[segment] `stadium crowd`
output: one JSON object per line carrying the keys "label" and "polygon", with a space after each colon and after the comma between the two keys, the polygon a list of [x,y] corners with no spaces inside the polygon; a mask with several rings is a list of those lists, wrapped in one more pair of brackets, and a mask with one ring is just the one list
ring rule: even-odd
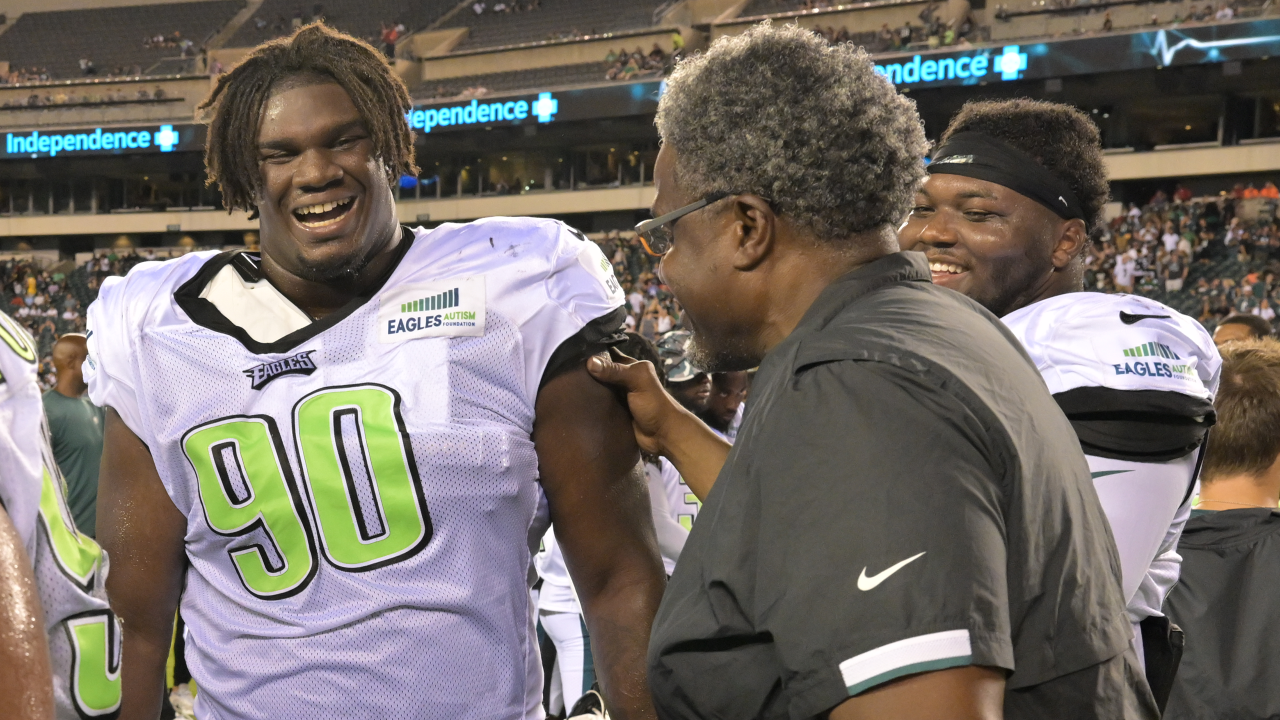
{"label": "stadium crowd", "polygon": [[1275,307],[1280,300],[1280,228],[1274,215],[1280,191],[1269,181],[1261,188],[1239,186],[1217,196],[1193,198],[1191,191],[1179,185],[1172,196],[1158,191],[1144,207],[1131,204],[1103,230],[1088,259],[1086,286],[1104,292],[1131,292],[1164,302],[1197,319],[1211,330],[1225,317],[1235,314],[1253,314],[1275,325]]}
{"label": "stadium crowd", "polygon": [[33,92],[25,98],[5,101],[0,107],[13,108],[47,107],[151,102],[180,99],[170,97],[160,85],[149,91],[145,87],[132,90],[118,87],[114,87],[102,92],[86,92],[82,93],[68,92],[69,88],[54,88],[43,93]]}
{"label": "stadium crowd", "polygon": [[[1087,263],[1086,287],[1101,292],[1130,292],[1164,302],[1199,320],[1210,332],[1229,315],[1254,315],[1280,329],[1275,309],[1280,305],[1280,221],[1275,216],[1280,193],[1275,184],[1267,181],[1261,188],[1239,185],[1217,196],[1194,197],[1180,184],[1172,196],[1158,191],[1145,206],[1130,204],[1108,224],[1091,248]],[[60,334],[84,331],[83,309],[94,299],[103,277],[124,274],[136,264],[152,257],[147,250],[98,252],[89,262],[68,272],[49,272],[29,261],[7,260],[1,266],[5,309],[29,329],[41,344],[42,382],[49,387],[53,381],[51,346]],[[637,236],[613,230],[599,235],[596,241],[611,262],[627,297],[627,327],[653,342],[670,330],[683,329],[681,305],[656,274],[656,259],[645,252]]]}

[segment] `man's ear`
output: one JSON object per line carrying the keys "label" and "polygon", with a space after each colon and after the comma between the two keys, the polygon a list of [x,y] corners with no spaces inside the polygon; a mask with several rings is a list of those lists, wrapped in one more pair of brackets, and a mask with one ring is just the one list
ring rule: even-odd
{"label": "man's ear", "polygon": [[737,249],[733,261],[734,269],[746,271],[753,269],[766,259],[772,251],[777,238],[776,234],[778,226],[777,217],[767,201],[753,193],[734,196],[732,210],[733,216],[731,220],[736,237]]}
{"label": "man's ear", "polygon": [[1089,242],[1089,237],[1083,219],[1073,219],[1063,223],[1060,227],[1051,258],[1055,269],[1064,269],[1074,260],[1082,256]]}

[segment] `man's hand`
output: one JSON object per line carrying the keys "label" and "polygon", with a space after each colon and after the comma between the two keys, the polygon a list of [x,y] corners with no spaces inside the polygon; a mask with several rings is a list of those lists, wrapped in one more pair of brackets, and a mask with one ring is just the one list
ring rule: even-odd
{"label": "man's hand", "polygon": [[644,451],[665,457],[673,463],[692,492],[704,503],[732,447],[694,415],[680,405],[663,388],[651,363],[647,361],[638,361],[616,350],[611,349],[612,356],[601,354],[588,358],[587,371],[598,381],[624,389],[637,443]]}

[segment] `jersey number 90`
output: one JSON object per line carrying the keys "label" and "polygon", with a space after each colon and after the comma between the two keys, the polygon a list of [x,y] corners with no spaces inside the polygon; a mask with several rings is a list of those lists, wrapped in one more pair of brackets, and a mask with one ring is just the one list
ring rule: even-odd
{"label": "jersey number 90", "polygon": [[432,537],[432,525],[396,391],[376,383],[318,389],[294,405],[292,417],[295,447],[301,468],[301,483],[295,480],[276,422],[269,416],[236,416],[219,419],[189,430],[181,442],[197,477],[201,502],[208,526],[223,536],[255,538],[227,551],[247,591],[262,599],[281,599],[301,592],[316,574],[318,552],[331,564],[342,571],[367,571],[397,562],[418,553]]}

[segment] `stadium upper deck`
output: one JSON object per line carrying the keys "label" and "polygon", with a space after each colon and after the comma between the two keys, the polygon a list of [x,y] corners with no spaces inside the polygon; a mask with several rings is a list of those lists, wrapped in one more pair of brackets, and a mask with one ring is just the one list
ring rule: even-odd
{"label": "stadium upper deck", "polygon": [[[1149,195],[1160,178],[1212,177],[1211,186],[1280,170],[1280,64],[1280,13],[1272,6],[1236,5],[1229,20],[1200,0],[1147,4],[1123,0],[1056,8],[1040,0],[1018,0],[1006,6],[920,0],[878,0],[841,4],[796,0],[694,0],[624,3],[608,0],[424,0],[251,1],[209,0],[205,2],[23,14],[0,35],[0,74],[45,63],[45,47],[60,47],[59,63],[72,78],[0,85],[0,235],[40,237],[82,233],[241,232],[254,226],[246,217],[206,212],[219,207],[218,193],[203,186],[203,128],[192,121],[194,108],[210,87],[207,73],[104,78],[105,69],[142,47],[142,36],[185,17],[213,18],[181,30],[182,36],[209,38],[193,64],[215,72],[236,62],[252,45],[317,17],[383,46],[411,88],[421,177],[403,179],[400,198],[402,218],[465,219],[490,214],[590,215],[602,229],[633,223],[651,199],[652,160],[658,141],[651,122],[662,75],[674,53],[694,51],[720,36],[740,32],[765,16],[810,27],[835,42],[856,42],[874,53],[883,71],[916,101],[932,134],[968,99],[1026,96],[1068,101],[1093,112],[1109,149],[1112,178]],[[39,147],[40,136],[93,134],[98,129],[148,134],[148,146],[66,150],[67,142]],[[145,32],[89,33],[82,18],[148,16]],[[74,19],[84,43],[68,45],[54,18]],[[97,75],[81,75],[79,57],[96,57]],[[84,213],[96,216],[92,222],[65,222]],[[141,68],[166,73],[164,64]]]}

